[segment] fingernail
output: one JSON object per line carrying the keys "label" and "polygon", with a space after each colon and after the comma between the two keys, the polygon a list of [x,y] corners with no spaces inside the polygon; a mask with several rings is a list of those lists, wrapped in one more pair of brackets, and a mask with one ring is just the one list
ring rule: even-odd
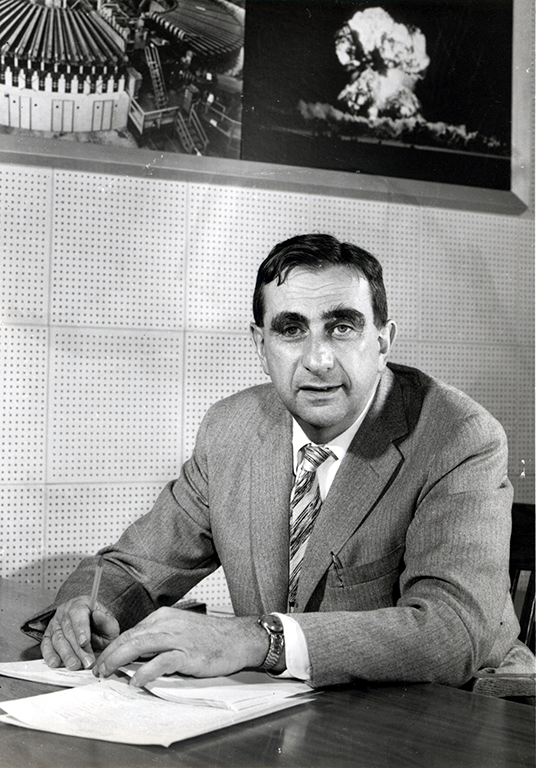
{"label": "fingernail", "polygon": [[83,659],[83,665],[85,669],[91,669],[95,663],[95,659],[94,659],[89,656],[85,656]]}

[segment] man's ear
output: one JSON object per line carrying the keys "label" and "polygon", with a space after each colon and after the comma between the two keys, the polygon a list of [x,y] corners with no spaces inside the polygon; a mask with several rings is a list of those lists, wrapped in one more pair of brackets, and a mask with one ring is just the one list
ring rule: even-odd
{"label": "man's ear", "polygon": [[387,361],[387,358],[390,353],[396,338],[397,332],[397,328],[396,323],[392,320],[388,320],[384,327],[379,332],[378,340],[380,356],[380,370],[383,370]]}
{"label": "man's ear", "polygon": [[266,359],[264,343],[264,327],[261,327],[252,322],[250,325],[251,336],[258,356],[261,362],[264,373],[269,374],[269,372]]}

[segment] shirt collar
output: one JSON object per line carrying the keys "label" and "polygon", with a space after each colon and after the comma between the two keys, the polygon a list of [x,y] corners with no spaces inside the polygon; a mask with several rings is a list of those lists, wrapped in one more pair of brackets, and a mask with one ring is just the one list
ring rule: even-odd
{"label": "shirt collar", "polygon": [[[339,461],[342,461],[352,441],[365,418],[373,400],[377,386],[372,393],[364,409],[358,417],[348,429],[325,444],[335,455]],[[296,420],[292,417],[292,435],[293,457],[294,472],[296,473],[298,467],[301,459],[301,452],[304,447],[311,442]]]}

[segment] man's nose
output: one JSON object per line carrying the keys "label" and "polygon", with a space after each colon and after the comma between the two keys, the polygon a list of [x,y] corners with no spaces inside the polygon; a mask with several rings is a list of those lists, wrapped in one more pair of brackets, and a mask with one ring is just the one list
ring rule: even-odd
{"label": "man's nose", "polygon": [[334,355],[328,340],[321,338],[311,338],[308,343],[303,355],[303,366],[312,373],[319,374],[333,368],[334,364]]}

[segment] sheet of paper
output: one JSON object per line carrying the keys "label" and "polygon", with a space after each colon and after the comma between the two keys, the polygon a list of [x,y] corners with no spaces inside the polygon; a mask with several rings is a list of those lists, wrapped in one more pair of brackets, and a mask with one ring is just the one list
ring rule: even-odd
{"label": "sheet of paper", "polygon": [[51,668],[47,666],[43,659],[38,660],[11,662],[4,662],[0,663],[0,675],[42,683],[65,687],[74,687],[88,684],[95,683],[96,679],[91,670],[85,670],[71,671],[63,667],[57,668]]}
{"label": "sheet of paper", "polygon": [[[304,683],[290,679],[274,679],[261,672],[255,671],[247,671],[224,677],[198,679],[177,675],[163,676],[145,686],[155,696],[170,701],[194,705],[218,707],[235,711],[241,711],[251,707],[267,704],[272,700],[303,694],[311,694],[311,688]],[[96,679],[91,670],[70,671],[64,668],[49,668],[42,658],[38,660],[0,663],[0,675],[63,687],[74,687],[95,683]],[[141,663],[132,663],[121,668],[120,672],[132,676]]]}
{"label": "sheet of paper", "polygon": [[11,725],[67,735],[99,740],[133,744],[158,744],[166,747],[175,742],[235,724],[256,717],[304,703],[314,697],[279,699],[238,712],[221,708],[195,706],[167,701],[157,698],[145,690],[131,687],[125,682],[104,680],[90,685],[81,686],[62,691],[0,703],[0,721]]}
{"label": "sheet of paper", "polygon": [[[304,683],[291,679],[274,679],[262,672],[254,671],[246,671],[223,677],[197,679],[178,675],[162,676],[144,686],[157,697],[170,701],[206,706],[214,706],[239,711],[262,704],[267,704],[272,700],[294,696],[311,694],[311,688]],[[121,668],[120,670],[131,676],[139,664],[135,663]]]}

